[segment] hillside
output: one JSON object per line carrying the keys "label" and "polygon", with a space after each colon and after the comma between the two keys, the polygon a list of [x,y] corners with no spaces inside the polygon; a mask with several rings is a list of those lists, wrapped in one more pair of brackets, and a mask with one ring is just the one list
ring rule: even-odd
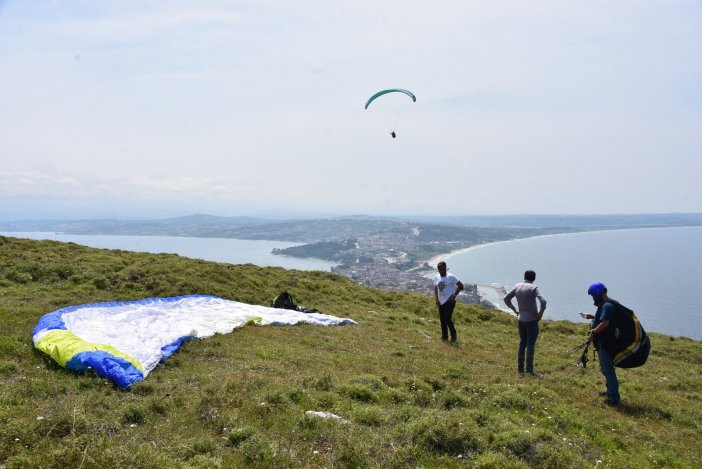
{"label": "hillside", "polygon": [[[604,382],[594,360],[585,370],[573,367],[577,356],[568,352],[584,341],[587,326],[561,321],[544,321],[537,348],[536,368],[546,375],[542,380],[516,376],[517,333],[513,316],[459,303],[455,314],[460,346],[447,346],[440,341],[438,319],[431,296],[363,288],[343,277],[327,273],[213,263],[166,254],[156,255],[94,249],[72,244],[0,237],[0,467],[390,467],[698,467],[702,466],[700,435],[702,414],[702,343],[653,333],[650,361],[640,369],[619,371],[623,405],[617,408],[606,407],[596,395]],[[32,347],[31,331],[43,314],[69,305],[160,296],[210,294],[254,304],[268,304],[282,290],[288,290],[298,303],[358,321],[357,327],[246,327],[225,335],[188,343],[141,382],[125,392],[91,373],[77,375],[64,370]],[[346,424],[305,416],[307,410],[332,412],[350,421]]]}

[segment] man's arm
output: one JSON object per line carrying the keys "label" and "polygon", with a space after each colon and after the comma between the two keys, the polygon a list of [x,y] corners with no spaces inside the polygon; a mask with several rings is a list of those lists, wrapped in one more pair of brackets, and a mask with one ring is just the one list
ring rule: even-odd
{"label": "man's arm", "polygon": [[547,302],[543,295],[541,293],[537,286],[535,290],[536,292],[536,296],[538,299],[540,303],[540,308],[537,316],[537,320],[541,320],[546,308]]}
{"label": "man's arm", "polygon": [[508,307],[509,307],[518,317],[519,313],[512,303],[512,297],[513,299],[517,291],[513,288],[503,299],[503,300]]}
{"label": "man's arm", "polygon": [[440,305],[439,299],[438,296],[438,287],[436,286],[434,287],[434,291],[435,301],[436,305]]}
{"label": "man's arm", "polygon": [[453,295],[453,299],[455,302],[455,300],[459,294],[464,288],[464,286],[461,281],[457,281],[456,285],[456,289]]}
{"label": "man's arm", "polygon": [[590,331],[589,338],[591,340],[593,340],[595,335],[603,333],[608,327],[610,323],[610,319],[614,313],[614,306],[610,303],[605,303],[601,308],[600,316],[601,322],[594,328]]}
{"label": "man's arm", "polygon": [[591,342],[594,338],[594,336],[601,333],[608,328],[610,321],[608,320],[604,320],[598,324],[598,326],[591,330],[589,334],[589,339]]}

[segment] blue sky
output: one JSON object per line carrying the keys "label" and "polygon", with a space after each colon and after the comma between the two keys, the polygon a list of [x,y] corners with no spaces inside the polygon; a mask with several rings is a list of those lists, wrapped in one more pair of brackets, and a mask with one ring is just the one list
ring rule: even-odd
{"label": "blue sky", "polygon": [[[86,217],[161,217],[199,213],[223,215],[442,214],[701,212],[702,205],[702,2],[677,0],[585,1],[542,0],[452,1],[195,1],[0,1],[0,219]],[[378,89],[403,86],[417,94],[416,104],[401,94],[383,96],[365,111],[365,100]]]}

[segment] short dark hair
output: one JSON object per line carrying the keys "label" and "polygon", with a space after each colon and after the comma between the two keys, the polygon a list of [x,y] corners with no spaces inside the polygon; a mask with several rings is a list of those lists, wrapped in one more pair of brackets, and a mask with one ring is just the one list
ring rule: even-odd
{"label": "short dark hair", "polygon": [[437,264],[437,269],[441,267],[446,267],[446,262],[442,261]]}
{"label": "short dark hair", "polygon": [[535,280],[536,276],[536,275],[535,271],[531,270],[527,270],[524,274],[524,278],[525,280],[533,282]]}

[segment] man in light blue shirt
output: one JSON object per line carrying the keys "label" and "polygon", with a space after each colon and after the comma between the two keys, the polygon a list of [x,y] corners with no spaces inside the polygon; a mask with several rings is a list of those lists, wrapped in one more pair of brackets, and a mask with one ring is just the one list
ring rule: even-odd
{"label": "man in light blue shirt", "polygon": [[[534,360],[535,346],[539,331],[539,324],[548,303],[534,283],[536,275],[533,270],[527,270],[524,274],[524,281],[516,284],[504,298],[505,304],[519,317],[518,324],[520,341],[518,351],[518,373],[525,374],[525,357],[526,359],[526,373],[536,377],[541,376],[534,371]],[[516,296],[519,310],[514,307],[511,300]],[[538,311],[536,303],[537,297],[540,304]]]}

